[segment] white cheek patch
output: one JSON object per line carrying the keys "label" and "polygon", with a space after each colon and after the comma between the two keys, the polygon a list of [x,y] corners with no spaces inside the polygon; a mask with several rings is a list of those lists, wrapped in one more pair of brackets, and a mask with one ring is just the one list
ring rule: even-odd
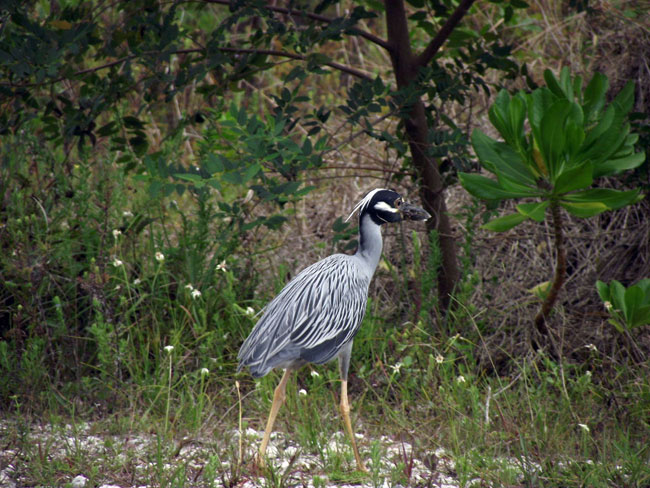
{"label": "white cheek patch", "polygon": [[398,209],[391,206],[385,202],[384,201],[380,201],[374,205],[374,209],[380,211],[384,211],[392,213],[397,213]]}

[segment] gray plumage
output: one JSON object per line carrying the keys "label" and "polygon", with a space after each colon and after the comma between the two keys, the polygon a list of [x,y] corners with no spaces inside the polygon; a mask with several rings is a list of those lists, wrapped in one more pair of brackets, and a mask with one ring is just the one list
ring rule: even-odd
{"label": "gray plumage", "polygon": [[401,202],[399,194],[389,190],[378,189],[371,192],[357,205],[348,219],[358,210],[360,239],[358,251],[353,255],[335,254],[323,259],[301,271],[265,308],[261,317],[239,351],[239,370],[248,365],[252,375],[256,377],[264,376],[275,367],[295,369],[308,362],[322,364],[340,355],[341,376],[346,379],[352,342],[361,325],[365,312],[369,285],[380,258],[382,249],[381,225],[388,222],[398,222],[402,217],[414,220],[424,220],[429,216],[425,211]]}
{"label": "gray plumage", "polygon": [[240,368],[247,364],[253,376],[258,377],[263,376],[276,366],[284,368],[307,362],[322,364],[334,358],[342,347],[353,339],[361,324],[365,311],[369,284],[374,269],[370,270],[365,261],[353,256],[334,254],[304,269],[267,305],[262,316],[239,352]]}

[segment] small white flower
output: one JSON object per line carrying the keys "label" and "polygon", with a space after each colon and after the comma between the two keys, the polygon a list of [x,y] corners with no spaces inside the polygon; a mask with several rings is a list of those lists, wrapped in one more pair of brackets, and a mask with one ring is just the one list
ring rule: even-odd
{"label": "small white flower", "polygon": [[193,299],[199,298],[201,296],[201,292],[197,289],[195,289],[191,291],[191,295]]}
{"label": "small white flower", "polygon": [[251,306],[247,307],[245,311],[246,315],[252,316],[255,315],[255,311]]}
{"label": "small white flower", "polygon": [[204,376],[204,375],[208,375],[209,373],[209,372],[208,368],[205,368],[205,367],[200,370],[200,374]]}
{"label": "small white flower", "polygon": [[311,376],[314,377],[320,377],[320,375],[316,370],[312,370],[311,372]]}
{"label": "small white flower", "polygon": [[216,270],[219,271],[227,271],[226,266],[226,261],[224,260],[216,266]]}
{"label": "small white flower", "polygon": [[114,291],[119,291],[121,288],[121,284],[120,286],[119,284],[115,286]]}
{"label": "small white flower", "polygon": [[244,204],[250,202],[254,195],[254,191],[251,189],[249,189],[243,201]]}
{"label": "small white flower", "polygon": [[118,267],[123,266],[124,263],[119,259],[117,258],[115,258],[112,263],[114,267]]}
{"label": "small white flower", "polygon": [[307,395],[307,391],[304,389],[300,389],[298,393],[302,396],[306,396]]}
{"label": "small white flower", "polygon": [[441,364],[444,362],[444,357],[440,354],[438,354],[435,358],[436,363]]}
{"label": "small white flower", "polygon": [[125,217],[133,217],[134,215],[131,211],[127,210],[125,211],[123,211],[122,215]]}
{"label": "small white flower", "polygon": [[613,307],[610,301],[606,301],[605,300],[604,305],[606,309],[606,310],[610,311]]}
{"label": "small white flower", "polygon": [[585,346],[583,346],[591,351],[596,352],[598,351],[597,348],[594,344],[591,343],[586,345]]}
{"label": "small white flower", "polygon": [[114,239],[116,239],[117,240],[122,233],[121,230],[117,229],[114,229],[112,232]]}
{"label": "small white flower", "polygon": [[171,353],[173,351],[174,347],[175,346],[169,345],[165,346],[164,348],[167,353]]}
{"label": "small white flower", "polygon": [[188,284],[184,286],[186,287],[185,288],[190,291],[192,291],[194,289],[192,284]]}
{"label": "small white flower", "polygon": [[578,425],[584,432],[589,433],[590,431],[589,426],[583,423],[579,423]]}
{"label": "small white flower", "polygon": [[463,375],[459,375],[456,379],[457,383],[465,383],[466,381],[465,377]]}
{"label": "small white flower", "polygon": [[392,369],[394,373],[399,373],[400,370],[403,365],[403,363],[401,362],[399,362],[394,365],[390,366]]}
{"label": "small white flower", "polygon": [[162,263],[165,259],[165,257],[163,253],[159,251],[158,250],[155,254],[155,258],[157,261]]}
{"label": "small white flower", "polygon": [[141,284],[141,280],[140,278],[136,278],[133,282],[133,285],[137,286],[137,285]]}
{"label": "small white flower", "polygon": [[585,375],[589,378],[593,377],[592,376],[592,372],[588,370],[588,371],[585,372]]}

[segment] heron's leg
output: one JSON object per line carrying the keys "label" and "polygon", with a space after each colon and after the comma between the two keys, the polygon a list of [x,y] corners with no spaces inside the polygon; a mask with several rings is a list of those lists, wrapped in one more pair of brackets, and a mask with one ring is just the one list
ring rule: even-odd
{"label": "heron's leg", "polygon": [[357,447],[349,413],[350,411],[347,392],[347,379],[342,380],[341,391],[341,399],[340,406],[346,430],[351,442],[357,466],[360,471],[366,472],[367,470],[361,458]]}
{"label": "heron's leg", "polygon": [[285,399],[286,386],[291,372],[291,368],[287,368],[274,392],[273,401],[267,422],[263,439],[259,449],[258,464],[261,468],[265,466],[265,454],[276,417],[280,407]]}
{"label": "heron's leg", "polygon": [[341,380],[341,394],[340,407],[344,422],[346,432],[351,442],[357,466],[359,470],[365,472],[367,471],[364,464],[361,459],[357,446],[349,414],[350,409],[347,392],[347,381],[349,365],[352,347],[352,341],[342,347],[338,357]]}

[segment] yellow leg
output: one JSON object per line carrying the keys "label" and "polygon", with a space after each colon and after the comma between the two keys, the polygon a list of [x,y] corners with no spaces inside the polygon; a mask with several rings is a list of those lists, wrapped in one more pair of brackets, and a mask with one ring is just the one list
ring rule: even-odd
{"label": "yellow leg", "polygon": [[258,460],[258,465],[263,468],[265,465],[265,454],[276,417],[280,407],[283,403],[285,399],[286,384],[287,384],[291,371],[290,369],[286,369],[280,382],[274,392],[273,401],[267,422],[263,439],[259,449]]}
{"label": "yellow leg", "polygon": [[367,472],[367,470],[359,454],[354,435],[349,414],[350,410],[347,392],[347,380],[342,380],[341,391],[341,401],[340,406],[346,430],[351,442],[357,466],[360,471]]}

